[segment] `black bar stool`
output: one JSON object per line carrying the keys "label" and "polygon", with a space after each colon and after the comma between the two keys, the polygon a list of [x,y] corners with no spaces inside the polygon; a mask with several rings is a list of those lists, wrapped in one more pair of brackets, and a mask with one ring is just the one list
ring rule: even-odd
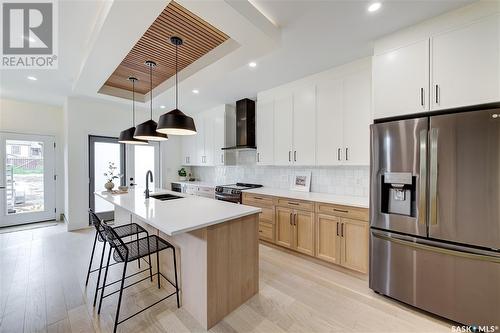
{"label": "black bar stool", "polygon": [[[98,272],[98,276],[96,286],[93,304],[95,307],[97,298],[99,287],[103,262],[105,254],[106,246],[104,230],[103,226],[107,224],[99,218],[92,209],[89,209],[89,213],[91,221],[94,226],[96,230],[90,261],[87,274],[85,286],[89,285],[88,284],[90,273]],[[129,223],[131,224],[122,225],[114,227],[113,228],[120,237],[132,237],[134,234],[138,240],[139,238],[139,234],[144,233],[149,236],[148,232],[144,228],[139,225],[135,223]],[[92,270],[92,264],[97,241],[104,242],[99,267]],[[149,256],[149,263],[148,263],[150,274],[151,282],[152,280],[152,269],[150,264],[151,260]],[[140,269],[140,259],[138,259],[138,266]]]}
{"label": "black bar stool", "polygon": [[[111,250],[108,255],[98,310],[98,314],[100,314],[103,299],[116,293],[119,293],[117,308],[115,317],[114,332],[116,332],[117,326],[125,321],[163,301],[175,294],[178,308],[180,307],[178,282],[176,262],[175,247],[165,240],[155,235],[152,235],[125,243],[115,230],[109,226],[104,224],[103,226],[105,239],[113,250],[113,258],[116,263],[124,262],[123,272],[121,280],[106,284],[108,271],[110,264]],[[123,290],[149,278],[145,278],[125,286],[125,280],[130,277],[138,273],[126,276],[127,263],[156,253],[157,265],[157,273],[153,274],[158,276],[158,288],[161,289],[160,277],[162,277],[175,288],[175,292],[171,293],[165,297],[146,307],[122,320],[119,320],[119,316]],[[160,272],[159,252],[166,249],[172,249],[174,270],[175,284]],[[119,290],[105,294],[105,288],[117,282],[121,283]]]}

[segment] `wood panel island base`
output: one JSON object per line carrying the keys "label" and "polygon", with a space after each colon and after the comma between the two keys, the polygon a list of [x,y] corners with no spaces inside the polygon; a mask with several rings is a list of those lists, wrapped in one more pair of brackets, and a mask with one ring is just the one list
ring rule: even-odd
{"label": "wood panel island base", "polygon": [[[209,329],[259,291],[259,246],[258,215],[261,209],[209,199],[191,196],[184,196],[180,199],[163,202],[152,198],[144,199],[141,190],[140,195],[132,193],[122,195],[96,194],[115,205],[115,224],[135,222],[145,227],[150,234],[155,234],[165,239],[176,247],[181,294],[181,306],[191,314],[205,329]],[[170,280],[173,276],[172,256],[161,253],[160,258],[160,269]],[[198,220],[197,227],[193,221]]]}

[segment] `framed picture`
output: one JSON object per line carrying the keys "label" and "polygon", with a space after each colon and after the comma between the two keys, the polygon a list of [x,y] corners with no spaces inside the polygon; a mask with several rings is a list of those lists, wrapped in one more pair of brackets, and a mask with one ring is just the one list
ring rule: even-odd
{"label": "framed picture", "polygon": [[291,186],[291,190],[302,191],[309,192],[310,190],[311,177],[311,173],[310,171],[308,172],[297,172],[294,174]]}

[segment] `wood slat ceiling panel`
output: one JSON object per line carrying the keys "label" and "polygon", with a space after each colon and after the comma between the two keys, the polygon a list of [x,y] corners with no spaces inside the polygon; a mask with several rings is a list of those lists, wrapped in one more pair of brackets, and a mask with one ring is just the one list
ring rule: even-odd
{"label": "wood slat ceiling panel", "polygon": [[157,86],[175,74],[175,48],[170,42],[170,37],[175,36],[182,37],[184,44],[179,49],[179,71],[186,67],[230,38],[228,36],[175,2],[171,1],[130,51],[108,79],[104,85],[131,91],[131,83],[126,79],[130,76],[136,76],[139,80],[136,84],[136,92],[143,94],[149,93],[149,68],[143,64],[147,60],[154,60],[158,65],[153,71],[153,87]]}

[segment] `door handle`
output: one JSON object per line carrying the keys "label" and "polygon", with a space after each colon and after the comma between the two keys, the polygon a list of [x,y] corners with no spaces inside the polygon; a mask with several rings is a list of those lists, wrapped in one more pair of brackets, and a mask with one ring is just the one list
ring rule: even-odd
{"label": "door handle", "polygon": [[437,191],[438,171],[438,128],[431,128],[430,133],[430,171],[429,169],[430,174],[429,193],[430,193],[429,208],[429,220],[431,225],[437,225],[438,223],[437,212],[438,208],[437,207],[438,195]]}
{"label": "door handle", "polygon": [[348,147],[346,147],[345,150],[345,160],[348,161]]}
{"label": "door handle", "polygon": [[289,216],[290,221],[290,225],[292,225],[292,212],[290,212],[290,218]]}
{"label": "door handle", "polygon": [[424,101],[424,88],[420,88],[420,98],[421,106],[425,107],[423,106],[425,106]]}
{"label": "door handle", "polygon": [[291,161],[291,152],[290,150],[288,154],[289,160],[290,163]]}
{"label": "door handle", "polygon": [[344,237],[344,223],[341,223],[341,237]]}
{"label": "door handle", "polygon": [[435,88],[435,103],[438,104],[439,104],[439,87],[436,83]]}
{"label": "door handle", "polygon": [[260,154],[261,153],[257,152],[257,162],[260,162]]}
{"label": "door handle", "polygon": [[297,159],[297,153],[298,152],[294,151],[294,160],[296,163]]}
{"label": "door handle", "polygon": [[420,151],[419,182],[419,188],[418,211],[418,223],[425,225],[426,221],[426,203],[427,181],[427,141],[428,133],[425,129],[420,131]]}
{"label": "door handle", "polygon": [[341,148],[338,148],[337,153],[338,162],[339,161],[341,161]]}
{"label": "door handle", "polygon": [[294,224],[296,227],[297,223],[297,215],[295,212],[294,217]]}
{"label": "door handle", "polygon": [[339,224],[340,223],[336,222],[336,235],[339,236]]}

